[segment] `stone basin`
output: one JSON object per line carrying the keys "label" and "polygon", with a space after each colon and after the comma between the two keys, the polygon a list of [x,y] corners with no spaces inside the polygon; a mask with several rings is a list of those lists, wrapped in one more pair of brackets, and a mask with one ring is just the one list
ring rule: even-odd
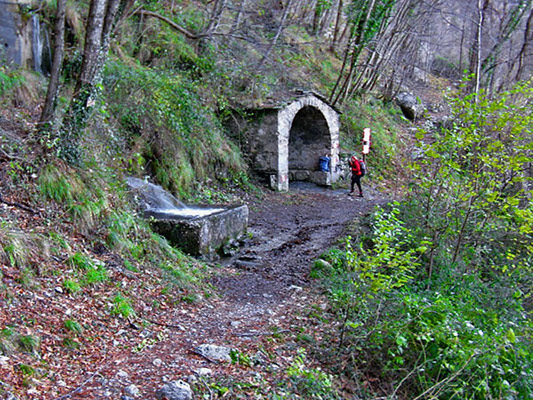
{"label": "stone basin", "polygon": [[248,207],[243,205],[219,206],[203,205],[178,209],[149,209],[145,211],[145,217],[151,217],[152,229],[163,236],[172,244],[189,254],[195,256],[209,255],[218,251],[222,246],[231,241],[238,238],[246,233],[248,221]]}
{"label": "stone basin", "polygon": [[143,210],[145,218],[149,218],[153,230],[166,238],[173,245],[194,256],[209,255],[216,252],[224,245],[246,233],[248,221],[248,207],[244,205],[186,205],[161,187],[138,178],[128,176],[126,183],[135,199]]}

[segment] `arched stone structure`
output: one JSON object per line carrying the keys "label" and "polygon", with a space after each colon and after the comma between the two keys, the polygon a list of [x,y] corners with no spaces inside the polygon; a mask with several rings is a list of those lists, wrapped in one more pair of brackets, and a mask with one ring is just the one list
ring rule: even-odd
{"label": "arched stone structure", "polygon": [[[271,180],[271,186],[275,189],[282,191],[288,190],[289,184],[290,161],[297,163],[294,167],[294,175],[298,177],[298,171],[302,171],[301,175],[308,179],[320,183],[328,184],[335,179],[331,174],[313,174],[317,169],[319,156],[327,154],[331,157],[330,171],[334,171],[338,160],[339,142],[339,119],[338,114],[335,110],[314,94],[309,94],[295,100],[278,111],[278,127],[277,131],[278,145],[278,166],[276,178]],[[298,116],[304,120],[302,129],[295,124],[298,120]],[[295,144],[289,146],[291,140],[292,138]],[[294,156],[294,152],[299,152],[300,156]],[[305,172],[309,172],[308,176]],[[319,178],[323,175],[323,179]]]}
{"label": "arched stone structure", "polygon": [[[290,180],[306,180],[327,186],[336,180],[339,175],[334,172],[338,163],[339,141],[339,113],[317,94],[310,92],[299,92],[278,102],[246,110],[246,117],[235,115],[229,127],[253,170],[270,184],[271,188],[281,191],[288,191]],[[330,172],[318,171],[319,156],[330,155]]]}

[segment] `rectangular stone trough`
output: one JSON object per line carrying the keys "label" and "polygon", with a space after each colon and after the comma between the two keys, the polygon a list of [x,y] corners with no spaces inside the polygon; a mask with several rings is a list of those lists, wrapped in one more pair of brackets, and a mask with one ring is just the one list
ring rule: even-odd
{"label": "rectangular stone trough", "polygon": [[165,210],[149,211],[144,212],[147,217],[153,217],[151,221],[152,229],[166,238],[172,244],[181,249],[188,254],[195,256],[208,255],[215,253],[226,243],[241,236],[246,233],[248,221],[248,209],[247,205],[227,206],[213,206],[196,206],[185,209],[183,213],[178,210],[171,210],[167,213]]}

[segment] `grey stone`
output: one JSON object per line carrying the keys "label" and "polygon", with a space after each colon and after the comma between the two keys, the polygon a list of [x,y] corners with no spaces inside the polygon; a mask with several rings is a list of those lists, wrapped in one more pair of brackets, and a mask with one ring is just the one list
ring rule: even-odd
{"label": "grey stone", "polygon": [[[244,152],[248,155],[250,163],[256,173],[268,180],[272,189],[280,191],[288,191],[290,180],[307,180],[311,172],[318,170],[319,157],[329,154],[330,158],[330,170],[335,171],[338,160],[339,148],[339,118],[338,111],[328,104],[326,100],[316,93],[299,91],[295,93],[284,102],[280,101],[277,105],[266,106],[251,111],[252,118],[236,122],[230,129],[240,138],[244,137],[241,143]],[[337,177],[337,173],[330,176],[334,182]],[[300,171],[307,171],[303,176]]]}
{"label": "grey stone", "polygon": [[241,205],[227,208],[220,212],[189,220],[181,219],[175,217],[171,215],[157,214],[156,219],[152,221],[152,226],[154,230],[166,238],[170,242],[183,250],[193,256],[213,254],[229,241],[245,234],[248,222],[248,207],[245,205]]}
{"label": "grey stone", "polygon": [[204,356],[209,359],[219,361],[231,361],[230,353],[231,349],[223,346],[219,346],[211,344],[202,344],[195,349]]}
{"label": "grey stone", "polygon": [[318,171],[312,171],[310,174],[310,181],[317,184],[317,185],[324,186],[331,186],[332,180],[332,175],[330,172]]}
{"label": "grey stone", "polygon": [[203,377],[204,376],[211,376],[213,373],[212,369],[206,368],[200,368],[196,370],[195,369],[195,373],[199,376]]}
{"label": "grey stone", "polygon": [[128,395],[133,397],[137,397],[140,395],[140,391],[136,385],[132,384],[131,384],[124,389],[124,392]]}
{"label": "grey stone", "polygon": [[193,394],[190,385],[182,380],[178,380],[165,385],[155,393],[158,400],[190,400],[193,398]]}
{"label": "grey stone", "polygon": [[396,98],[396,102],[402,111],[405,117],[410,120],[414,120],[419,117],[422,112],[423,108],[422,104],[420,104],[416,96],[410,93],[406,92],[400,92]]}
{"label": "grey stone", "polygon": [[189,254],[195,256],[211,255],[223,248],[228,252],[233,252],[232,248],[239,244],[235,240],[245,235],[248,223],[248,207],[244,205],[216,206],[210,205],[199,205],[189,206],[184,204],[159,186],[134,177],[128,177],[127,182],[131,192],[136,198],[146,217],[150,218],[152,229],[166,238],[172,244]]}

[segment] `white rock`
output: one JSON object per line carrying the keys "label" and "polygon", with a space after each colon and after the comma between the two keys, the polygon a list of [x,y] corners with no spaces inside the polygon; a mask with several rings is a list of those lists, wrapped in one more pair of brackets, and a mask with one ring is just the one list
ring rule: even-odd
{"label": "white rock", "polygon": [[131,384],[124,389],[124,392],[129,396],[136,397],[140,395],[140,391],[136,385],[132,384]]}
{"label": "white rock", "polygon": [[129,378],[129,374],[125,371],[121,370],[119,370],[116,375],[118,377],[116,378],[121,378],[125,379]]}
{"label": "white rock", "polygon": [[226,347],[209,344],[203,344],[199,346],[198,345],[197,349],[201,354],[207,358],[219,361],[231,361],[230,353],[231,349]]}
{"label": "white rock", "polygon": [[193,396],[192,390],[189,384],[183,381],[179,380],[165,385],[160,389],[156,393],[156,399],[161,400],[165,399],[168,400],[192,400]]}
{"label": "white rock", "polygon": [[202,376],[211,376],[213,372],[212,369],[206,368],[200,368],[195,371],[197,375]]}

